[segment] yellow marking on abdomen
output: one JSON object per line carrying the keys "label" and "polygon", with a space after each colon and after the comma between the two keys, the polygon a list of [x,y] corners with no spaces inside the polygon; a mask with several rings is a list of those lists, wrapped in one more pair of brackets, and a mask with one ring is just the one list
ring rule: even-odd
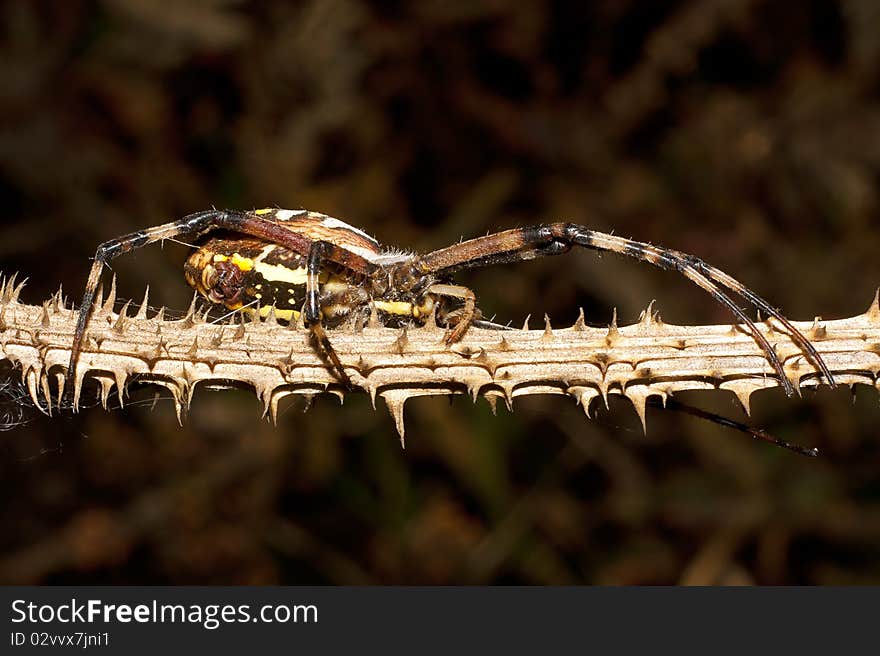
{"label": "yellow marking on abdomen", "polygon": [[268,264],[264,262],[256,261],[253,268],[266,280],[272,282],[279,281],[294,285],[306,285],[307,271],[305,267],[299,267],[294,269],[280,265]]}
{"label": "yellow marking on abdomen", "polygon": [[412,316],[412,303],[400,301],[381,301],[377,300],[373,302],[376,309],[389,314]]}
{"label": "yellow marking on abdomen", "polygon": [[213,262],[230,262],[242,271],[249,271],[253,269],[255,264],[253,259],[241,256],[239,253],[234,253],[231,257],[221,254],[215,254],[213,257]]}

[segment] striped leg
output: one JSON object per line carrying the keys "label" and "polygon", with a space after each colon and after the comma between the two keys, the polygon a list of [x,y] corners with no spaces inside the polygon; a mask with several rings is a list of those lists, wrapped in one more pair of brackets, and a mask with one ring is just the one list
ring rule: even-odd
{"label": "striped leg", "polygon": [[724,306],[744,325],[759,346],[778,375],[783,388],[790,397],[795,391],[774,349],[757,327],[724,290],[742,296],[781,324],[792,339],[821,371],[829,385],[834,386],[835,382],[826,364],[811,342],[799,331],[775,308],[734,278],[691,255],[591,230],[583,226],[568,223],[554,223],[526,228],[509,230],[466,241],[431,253],[420,259],[420,266],[424,272],[442,276],[453,272],[501,262],[510,262],[563,253],[574,246],[623,254],[665,269],[675,269],[703,289]]}
{"label": "striped leg", "polygon": [[351,388],[351,381],[327,335],[322,322],[322,314],[319,302],[319,275],[326,257],[334,246],[326,241],[315,241],[311,245],[308,255],[307,263],[306,296],[303,316],[305,324],[308,328],[317,346],[330,360],[338,376],[346,387]]}

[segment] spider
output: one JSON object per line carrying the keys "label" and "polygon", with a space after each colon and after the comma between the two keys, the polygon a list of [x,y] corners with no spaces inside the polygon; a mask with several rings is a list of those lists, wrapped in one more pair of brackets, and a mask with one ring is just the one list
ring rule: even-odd
{"label": "spider", "polygon": [[506,230],[462,242],[422,255],[382,248],[378,242],[360,230],[333,217],[310,211],[272,208],[249,211],[211,210],[194,213],[172,222],[141,230],[103,243],[98,247],[79,311],[65,387],[72,393],[77,365],[103,265],[119,255],[167,238],[212,236],[190,255],[184,267],[187,282],[208,300],[232,310],[244,309],[265,316],[273,309],[278,318],[305,323],[319,352],[327,359],[341,382],[350,387],[350,380],[325,330],[349,321],[363,319],[375,311],[386,320],[423,322],[431,316],[447,328],[445,342],[448,346],[460,340],[471,325],[482,323],[474,292],[451,281],[452,274],[466,270],[566,253],[574,246],[623,254],[665,269],[677,270],[734,314],[760,347],[790,397],[795,391],[773,346],[730,296],[736,294],[779,323],[833,387],[833,376],[811,342],[769,303],[734,278],[692,255],[588,229],[580,225],[560,222]]}

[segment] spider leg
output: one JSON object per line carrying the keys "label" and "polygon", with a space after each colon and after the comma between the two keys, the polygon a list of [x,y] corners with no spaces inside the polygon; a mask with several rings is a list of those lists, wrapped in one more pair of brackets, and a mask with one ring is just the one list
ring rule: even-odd
{"label": "spider leg", "polygon": [[460,312],[457,323],[454,328],[448,330],[444,338],[444,342],[449,345],[461,340],[467,330],[475,318],[476,312],[476,298],[474,292],[468,288],[463,286],[446,284],[432,284],[427,288],[426,293],[455,298],[459,298],[464,300],[464,305]]}
{"label": "spider leg", "polygon": [[428,254],[419,260],[421,269],[427,273],[441,275],[485,265],[562,253],[574,246],[619,253],[647,262],[661,268],[677,270],[710,294],[730,311],[747,329],[779,376],[781,385],[789,396],[794,393],[794,388],[787,376],[776,352],[758,328],[723,290],[728,290],[745,298],[779,322],[786,330],[791,338],[819,368],[830,385],[834,386],[834,380],[824,361],[810,341],[801,333],[776,309],[737,280],[693,256],[589,229],[576,224],[554,223],[504,231],[460,243]]}
{"label": "spider leg", "polygon": [[812,363],[818,366],[826,380],[833,388],[835,384],[832,375],[826,364],[816,351],[811,342],[796,329],[788,319],[761,297],[724,272],[698,259],[694,263],[697,269],[703,272],[711,278],[730,289],[734,290],[737,294],[748,300],[760,310],[778,321],[799,346],[806,350]]}
{"label": "spider leg", "polygon": [[[86,328],[93,309],[94,300],[103,266],[117,256],[159,241],[183,236],[197,237],[216,229],[226,229],[261,238],[304,255],[309,253],[313,241],[308,237],[271,220],[252,213],[223,210],[209,210],[188,215],[179,220],[135,232],[103,243],[97,248],[84,293],[78,316],[65,382],[65,395],[72,400],[72,408],[77,408],[80,390],[76,382],[76,366],[84,341]],[[360,256],[332,244],[325,254],[326,258],[357,272],[367,273],[373,270],[374,266]]]}
{"label": "spider leg", "polygon": [[311,245],[308,255],[307,263],[306,296],[303,315],[305,324],[319,348],[330,360],[338,376],[346,387],[352,388],[351,381],[327,335],[322,322],[322,315],[319,300],[319,276],[325,258],[334,245],[324,241],[315,241]]}
{"label": "spider leg", "polygon": [[[718,289],[718,285],[746,299],[769,316],[774,318],[783,326],[793,342],[806,352],[807,356],[820,370],[831,387],[835,386],[833,375],[811,341],[792,325],[788,319],[761,297],[731,276],[692,255],[614,236],[590,231],[585,232],[592,232],[592,236],[583,235],[582,239],[586,241],[596,241],[597,245],[592,247],[622,253],[666,269],[674,269],[680,272],[712,295],[742,320],[743,314],[738,306],[728,304],[729,297],[725,300],[716,294],[726,295]],[[767,353],[770,360],[774,359],[764,344],[769,344],[751,320],[745,318],[744,323],[751,334]],[[789,396],[795,391],[788,385],[784,385],[788,381],[787,376],[783,376],[782,369],[774,365]]]}

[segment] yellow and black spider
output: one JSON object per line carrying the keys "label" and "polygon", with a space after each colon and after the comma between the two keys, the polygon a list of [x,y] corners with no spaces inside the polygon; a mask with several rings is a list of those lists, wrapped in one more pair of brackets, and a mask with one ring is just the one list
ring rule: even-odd
{"label": "yellow and black spider", "polygon": [[[324,329],[370,315],[374,311],[388,319],[423,322],[433,314],[439,324],[447,326],[446,344],[460,340],[470,325],[481,322],[472,290],[452,283],[451,275],[459,271],[565,253],[575,246],[623,254],[662,268],[679,271],[721,303],[742,323],[765,354],[787,395],[795,393],[776,352],[764,335],[727,293],[734,292],[777,321],[833,387],[834,379],[814,345],[775,308],[736,279],[692,255],[596,231],[572,223],[554,223],[497,232],[421,255],[383,248],[374,238],[336,218],[305,210],[261,209],[252,211],[208,210],[105,242],[98,247],[81,304],[65,386],[72,393],[75,371],[103,265],[118,255],[160,240],[182,237],[201,237],[213,231],[222,231],[202,244],[187,260],[184,273],[188,283],[209,300],[233,310],[251,308],[265,316],[272,309],[281,319],[304,321],[320,350],[328,357],[342,383],[351,383]],[[448,302],[450,298],[461,302],[453,310]]]}

